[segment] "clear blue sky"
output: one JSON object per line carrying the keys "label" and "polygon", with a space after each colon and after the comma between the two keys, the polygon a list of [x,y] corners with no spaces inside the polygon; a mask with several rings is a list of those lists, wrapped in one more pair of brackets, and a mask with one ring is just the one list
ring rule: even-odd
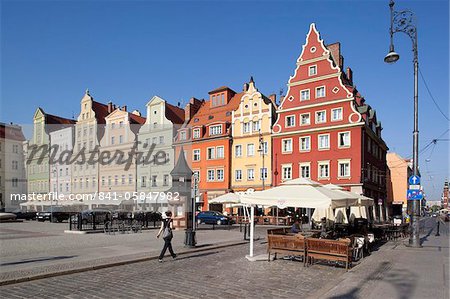
{"label": "clear blue sky", "polygon": [[[353,68],[355,83],[370,105],[375,108],[384,128],[383,135],[390,149],[405,157],[411,156],[413,121],[413,76],[411,42],[406,35],[399,33],[395,35],[395,45],[402,58],[392,66],[382,62],[389,45],[389,17],[388,0],[378,1],[199,1],[1,1],[1,121],[30,125],[35,109],[39,106],[49,113],[69,117],[79,112],[79,102],[88,87],[95,99],[104,102],[111,100],[120,105],[127,104],[129,108],[144,111],[146,102],[156,94],[175,104],[179,101],[184,103],[192,96],[199,98],[207,97],[207,92],[221,85],[227,85],[239,91],[252,74],[258,87],[264,94],[277,93],[282,87],[286,92],[286,83],[293,71],[311,22],[315,22],[326,43],[341,42],[345,65]],[[411,9],[416,13],[418,22],[420,67],[434,97],[448,117],[449,110],[449,1],[404,1],[396,1],[396,9]],[[420,149],[437,137],[448,140],[438,142],[421,153],[420,163],[424,184],[430,200],[440,198],[444,179],[449,176],[448,143],[449,133],[439,136],[449,128],[449,122],[437,111],[420,78],[419,82],[420,94]]]}

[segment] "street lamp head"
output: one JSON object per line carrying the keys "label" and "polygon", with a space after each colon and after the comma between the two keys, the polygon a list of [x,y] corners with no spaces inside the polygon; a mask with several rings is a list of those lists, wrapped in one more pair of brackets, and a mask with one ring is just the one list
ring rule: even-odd
{"label": "street lamp head", "polygon": [[399,60],[399,55],[400,54],[396,53],[392,48],[389,53],[385,56],[384,61],[384,62],[389,63],[394,63]]}

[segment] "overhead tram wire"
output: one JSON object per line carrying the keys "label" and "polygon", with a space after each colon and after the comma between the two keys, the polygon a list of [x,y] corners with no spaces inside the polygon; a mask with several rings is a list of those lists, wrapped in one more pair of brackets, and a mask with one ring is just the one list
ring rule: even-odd
{"label": "overhead tram wire", "polygon": [[446,120],[450,122],[450,120],[448,116],[444,113],[434,98],[429,88],[421,71],[420,66],[419,68],[419,72],[423,82],[425,86],[430,97],[438,110],[443,116]]}

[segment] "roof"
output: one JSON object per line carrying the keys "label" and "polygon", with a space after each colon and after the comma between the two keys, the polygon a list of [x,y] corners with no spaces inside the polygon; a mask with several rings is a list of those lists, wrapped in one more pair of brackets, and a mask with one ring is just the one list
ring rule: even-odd
{"label": "roof", "polygon": [[25,138],[23,134],[22,129],[20,126],[16,125],[9,125],[4,123],[0,123],[0,138],[6,139],[9,140],[21,141],[25,141]]}
{"label": "roof", "polygon": [[98,124],[104,124],[106,123],[105,118],[109,113],[108,110],[108,105],[97,102],[93,100],[92,101],[92,108],[95,113],[95,115]]}
{"label": "roof", "polygon": [[166,100],[165,105],[165,116],[173,123],[177,124],[181,124],[184,122],[185,114],[184,110],[182,108],[169,104]]}
{"label": "roof", "polygon": [[[196,114],[189,120],[188,125],[192,126],[196,126],[207,125],[211,123],[231,121],[231,112],[228,116],[226,112],[230,112],[238,108],[241,99],[245,92],[241,92],[234,95],[226,105],[213,107],[210,106],[210,101],[206,101],[202,103],[202,105]],[[213,116],[212,120],[209,116]]]}
{"label": "roof", "polygon": [[215,89],[209,92],[208,93],[208,94],[212,94],[223,91],[228,89],[229,90],[234,92],[233,90],[226,86],[222,86],[220,87]]}
{"label": "roof", "polygon": [[130,122],[130,123],[135,124],[144,124],[146,120],[147,119],[143,117],[129,112]]}
{"label": "roof", "polygon": [[76,123],[76,121],[72,119],[69,119],[58,116],[53,115],[46,113],[45,114],[45,123],[48,124],[58,124],[71,125]]}

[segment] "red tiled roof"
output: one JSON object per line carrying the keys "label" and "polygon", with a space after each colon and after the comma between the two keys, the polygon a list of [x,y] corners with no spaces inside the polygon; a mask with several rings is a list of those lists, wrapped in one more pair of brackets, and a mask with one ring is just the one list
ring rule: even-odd
{"label": "red tiled roof", "polygon": [[68,125],[75,124],[76,122],[76,121],[72,119],[68,119],[58,116],[53,115],[46,113],[45,112],[46,117],[45,118],[45,123],[53,125],[54,124],[59,124]]}
{"label": "red tiled roof", "polygon": [[21,127],[16,125],[7,125],[3,123],[0,123],[0,138],[7,139],[7,140],[24,141],[25,139]]}
{"label": "red tiled roof", "polygon": [[109,113],[108,110],[108,105],[97,102],[93,100],[92,101],[92,108],[95,113],[95,116],[97,120],[98,124],[104,124],[106,123],[105,118]]}
{"label": "red tiled roof", "polygon": [[166,102],[165,103],[166,107],[165,112],[165,116],[171,121],[176,124],[181,124],[184,122],[185,114],[184,110],[179,107],[172,105]]}
{"label": "red tiled roof", "polygon": [[[245,92],[241,92],[234,95],[226,105],[213,107],[210,106],[210,101],[206,101],[202,103],[202,105],[196,114],[189,120],[188,125],[192,126],[196,126],[207,125],[211,123],[231,121],[231,114],[227,115],[227,112],[232,111],[238,108],[241,99]],[[212,120],[209,116],[213,116]],[[196,121],[194,120],[199,119]]]}
{"label": "red tiled roof", "polygon": [[146,118],[137,115],[132,113],[129,113],[130,121],[131,123],[136,124],[145,124]]}
{"label": "red tiled roof", "polygon": [[207,93],[210,94],[211,94],[226,90],[227,90],[227,89],[232,91],[234,92],[233,90],[226,86],[222,86],[220,87],[215,89]]}

